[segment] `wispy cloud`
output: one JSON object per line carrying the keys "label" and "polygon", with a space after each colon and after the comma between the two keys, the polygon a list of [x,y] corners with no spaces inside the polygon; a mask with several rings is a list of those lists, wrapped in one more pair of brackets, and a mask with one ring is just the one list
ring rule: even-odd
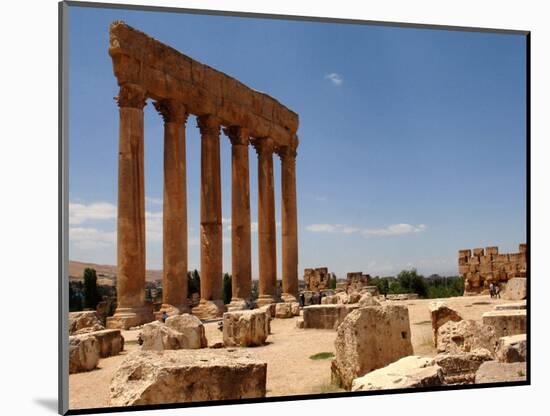
{"label": "wispy cloud", "polygon": [[157,205],[161,205],[163,204],[163,200],[162,198],[158,198],[150,197],[146,196],[145,199],[146,203],[154,204]]}
{"label": "wispy cloud", "polygon": [[373,229],[369,229],[351,226],[343,224],[326,224],[313,224],[306,226],[306,230],[313,232],[338,233],[341,234],[360,234],[366,237],[373,236],[384,236],[399,235],[422,232],[427,228],[425,224],[414,225],[401,223],[402,224],[393,224],[383,228]]}
{"label": "wispy cloud", "polygon": [[107,220],[116,218],[117,208],[115,205],[107,202],[97,202],[89,204],[78,203],[76,202],[69,202],[69,224],[74,225],[81,224],[87,221],[94,220]]}
{"label": "wispy cloud", "polygon": [[[222,224],[225,228],[225,230],[230,231],[231,231],[232,227],[230,218],[222,218]],[[258,222],[256,221],[251,221],[251,232],[254,233],[258,232]],[[276,223],[276,227],[279,228],[281,227],[281,222],[277,221]]]}
{"label": "wispy cloud", "polygon": [[325,74],[325,79],[327,79],[331,81],[335,86],[339,86],[343,84],[344,81],[341,75],[337,73],[330,73],[326,75]]}
{"label": "wispy cloud", "polygon": [[88,250],[111,246],[116,242],[116,232],[112,231],[102,231],[95,228],[77,227],[71,227],[69,230],[69,240],[74,243],[77,248]]}

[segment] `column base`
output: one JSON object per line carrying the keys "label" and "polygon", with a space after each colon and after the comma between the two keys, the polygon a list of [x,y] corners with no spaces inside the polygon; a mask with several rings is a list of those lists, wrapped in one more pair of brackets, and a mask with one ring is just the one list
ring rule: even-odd
{"label": "column base", "polygon": [[145,307],[131,308],[117,308],[113,316],[107,318],[106,327],[109,329],[127,329],[150,322],[154,320],[153,312],[151,307],[143,306]]}
{"label": "column base", "polygon": [[296,296],[291,294],[285,293],[284,292],[281,296],[281,299],[282,301],[287,303],[298,302],[298,300]]}
{"label": "column base", "polygon": [[205,300],[201,299],[199,305],[192,309],[192,314],[196,316],[202,320],[214,319],[222,317],[224,312],[227,310],[222,300]]}
{"label": "column base", "polygon": [[237,298],[233,298],[231,301],[227,306],[227,311],[231,312],[232,311],[246,310],[249,309],[247,304],[245,300],[243,299]]}
{"label": "column base", "polygon": [[275,295],[260,295],[256,301],[256,304],[258,308],[271,304],[279,302]]}

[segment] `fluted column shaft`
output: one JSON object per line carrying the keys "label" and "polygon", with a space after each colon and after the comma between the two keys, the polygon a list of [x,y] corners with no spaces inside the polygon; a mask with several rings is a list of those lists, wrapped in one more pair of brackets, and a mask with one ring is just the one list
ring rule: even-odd
{"label": "fluted column shaft", "polygon": [[238,306],[250,297],[251,287],[251,230],[249,176],[249,161],[248,154],[249,134],[247,129],[233,126],[224,130],[232,142],[232,219],[231,226],[232,248],[232,300],[231,305]]}
{"label": "fluted column shaft", "polygon": [[282,297],[285,301],[295,301],[298,295],[298,251],[297,218],[296,183],[296,152],[295,147],[287,147],[280,152],[281,162],[281,171],[282,199],[281,207],[282,213],[282,288],[283,292]]}
{"label": "fluted column shaft", "polygon": [[164,119],[164,185],[163,208],[163,303],[161,311],[173,312],[187,312],[188,308],[187,298],[188,294],[187,278],[188,264],[186,174],[186,148],[185,127],[188,116],[185,106],[178,102],[171,100],[156,102],[155,106]]}
{"label": "fluted column shaft", "polygon": [[276,252],[276,233],[274,188],[273,165],[273,156],[274,144],[272,139],[268,138],[263,138],[255,140],[255,146],[258,156],[258,235],[259,257],[259,297],[257,302],[259,306],[276,301],[277,287]]}

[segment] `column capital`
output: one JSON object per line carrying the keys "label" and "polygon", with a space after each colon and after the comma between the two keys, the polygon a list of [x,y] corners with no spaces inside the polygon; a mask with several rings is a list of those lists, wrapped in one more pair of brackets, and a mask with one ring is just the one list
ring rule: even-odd
{"label": "column capital", "polygon": [[198,117],[197,118],[197,125],[202,135],[218,135],[219,137],[221,125],[221,121],[218,117],[211,115],[203,115]]}
{"label": "column capital", "polygon": [[248,129],[243,127],[237,126],[230,126],[223,129],[224,133],[228,136],[233,146],[234,145],[241,145],[248,146],[249,142],[249,133]]}
{"label": "column capital", "polygon": [[153,103],[155,108],[159,113],[162,117],[165,123],[170,123],[172,122],[180,124],[184,124],[187,122],[188,114],[187,110],[184,104],[176,100],[170,99],[165,99],[167,100],[156,101]]}
{"label": "column capital", "polygon": [[253,145],[258,155],[258,156],[265,155],[270,155],[274,152],[275,148],[273,139],[269,137],[266,137],[262,138],[258,138],[253,141]]}
{"label": "column capital", "polygon": [[143,88],[138,85],[134,84],[125,84],[119,87],[119,95],[113,98],[116,100],[119,107],[127,107],[141,109],[146,105],[146,98],[147,100],[146,92]]}

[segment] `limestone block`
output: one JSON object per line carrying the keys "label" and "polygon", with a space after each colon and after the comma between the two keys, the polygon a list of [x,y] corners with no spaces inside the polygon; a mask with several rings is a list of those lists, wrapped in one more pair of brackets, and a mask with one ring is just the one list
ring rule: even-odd
{"label": "limestone block", "polygon": [[304,327],[304,323],[303,319],[301,319],[296,321],[296,327],[299,329],[303,329]]}
{"label": "limestone block", "polygon": [[505,362],[509,363],[514,362],[525,362],[527,358],[527,338],[526,334],[517,334],[519,335],[514,335],[500,338],[498,344],[496,354],[497,360],[501,362]]}
{"label": "limestone block", "polygon": [[69,374],[86,371],[89,371],[97,367],[100,356],[100,349],[98,341],[94,336],[86,334],[69,336]]}
{"label": "limestone block", "polygon": [[472,351],[454,354],[440,354],[435,357],[434,361],[442,369],[442,375],[443,383],[447,385],[456,384],[474,384],[476,372],[481,364],[486,361],[492,360],[493,356],[491,352],[484,348],[480,348]]}
{"label": "limestone block", "polygon": [[476,372],[475,381],[476,384],[502,382],[508,382],[525,381],[526,379],[527,370],[525,362],[505,363],[494,361],[487,361],[482,364]]}
{"label": "limestone block", "polygon": [[457,322],[463,320],[459,313],[448,306],[442,301],[437,302],[432,302],[429,306],[431,317],[433,337],[434,346],[437,347],[438,329],[444,324],[449,321],[453,321]]}
{"label": "limestone block", "polygon": [[269,318],[266,312],[260,309],[251,310],[227,312],[223,314],[223,340],[225,346],[242,346],[242,347],[263,345],[267,338],[269,329],[268,324]]}
{"label": "limestone block", "polygon": [[281,302],[283,303],[277,303],[275,307],[275,317],[278,318],[284,319],[288,318],[292,318],[294,316],[292,310],[291,304],[286,302]]}
{"label": "limestone block", "polygon": [[421,357],[417,356],[407,356],[396,361],[385,367],[376,370],[353,380],[351,390],[356,391],[384,390],[388,389],[428,387],[438,386],[442,384],[442,378],[440,366],[435,365],[432,358]]}
{"label": "limestone block", "polygon": [[470,258],[472,253],[470,249],[465,249],[467,250],[459,250],[459,258]]}
{"label": "limestone block", "polygon": [[473,255],[476,256],[483,256],[484,254],[484,249],[482,248],[474,248],[473,251]]}
{"label": "limestone block", "polygon": [[300,304],[297,302],[291,302],[291,309],[293,316],[299,316],[300,314]]}
{"label": "limestone block", "polygon": [[490,247],[486,247],[485,251],[485,255],[487,256],[498,255],[498,248],[497,246],[494,246]]}
{"label": "limestone block", "polygon": [[119,329],[107,329],[89,333],[89,335],[94,336],[98,342],[100,353],[100,357],[104,358],[107,357],[116,355],[123,351],[124,347],[124,339]]}
{"label": "limestone block", "polygon": [[186,314],[177,315],[169,317],[166,321],[166,326],[182,334],[184,339],[184,348],[192,349],[205,348],[208,344],[206,339],[204,326],[201,321],[201,320],[191,314],[185,313]]}
{"label": "limestone block", "polygon": [[405,356],[412,355],[413,351],[412,347],[408,308],[402,305],[388,305],[378,307],[374,306],[357,309],[349,314],[339,326],[335,343],[335,357],[332,362],[331,368],[332,376],[332,382],[349,390],[353,380],[379,368],[383,367]]}
{"label": "limestone block", "polygon": [[335,304],[329,305],[312,305],[303,308],[303,312],[304,328],[329,329],[336,329],[348,314],[359,307],[359,305]]}
{"label": "limestone block", "polygon": [[381,304],[370,294],[372,293],[366,293],[361,296],[361,297],[358,303],[360,307],[375,306],[380,306]]}
{"label": "limestone block", "polygon": [[522,310],[526,309],[526,303],[524,302],[522,303],[512,303],[496,305],[494,309],[497,310]]}
{"label": "limestone block", "polygon": [[96,331],[105,329],[98,316],[96,311],[82,311],[78,312],[69,312],[69,334],[74,335]]}
{"label": "limestone block", "polygon": [[472,320],[462,320],[457,322],[453,321],[448,322],[439,327],[437,336],[438,340],[437,351],[441,353],[455,354],[465,352],[470,352],[480,348],[484,348],[492,353],[494,352],[498,341],[498,337],[495,332],[494,328]]}
{"label": "limestone block", "polygon": [[507,282],[506,289],[504,292],[503,297],[504,299],[513,300],[521,300],[526,299],[527,295],[527,279],[522,277],[514,277]]}
{"label": "limestone block", "polygon": [[527,244],[523,243],[524,244],[519,244],[519,252],[522,253],[527,253]]}
{"label": "limestone block", "polygon": [[182,334],[175,330],[158,321],[156,321],[143,325],[141,335],[143,341],[142,350],[152,350],[156,351],[173,350],[185,348],[186,340]]}
{"label": "limestone block", "polygon": [[350,292],[348,299],[348,303],[352,304],[357,303],[358,303],[361,297],[360,293],[356,292],[352,292],[351,294]]}
{"label": "limestone block", "polygon": [[[337,304],[339,299],[337,296],[326,296],[321,299],[321,304],[324,305],[333,304]],[[340,293],[342,293],[341,291]]]}
{"label": "limestone block", "polygon": [[113,376],[110,387],[110,406],[121,406],[198,402],[209,402],[217,400],[231,400],[264,397],[266,392],[266,376],[267,364],[255,358],[250,354],[234,350],[221,350],[198,349],[181,351],[137,351],[130,354],[122,363]]}
{"label": "limestone block", "polygon": [[482,319],[484,325],[492,326],[494,328],[497,338],[513,335],[526,333],[527,310],[501,310],[499,311],[490,311],[483,314]]}

